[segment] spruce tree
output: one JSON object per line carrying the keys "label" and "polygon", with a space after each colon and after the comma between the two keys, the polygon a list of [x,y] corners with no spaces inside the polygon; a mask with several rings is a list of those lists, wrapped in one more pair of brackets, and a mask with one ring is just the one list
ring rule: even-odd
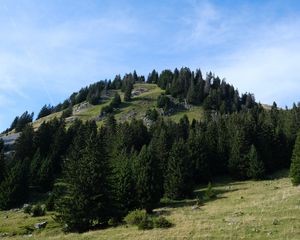
{"label": "spruce tree", "polygon": [[264,176],[265,171],[264,169],[264,165],[260,158],[258,156],[256,149],[254,145],[252,145],[249,152],[246,157],[249,162],[248,176],[251,178],[258,180],[258,179],[262,179]]}
{"label": "spruce tree", "polygon": [[28,172],[28,159],[25,160],[21,162],[17,162],[15,166],[11,168],[0,185],[0,209],[1,209],[5,210],[10,208],[17,207],[21,204],[24,203],[27,197],[28,193],[28,176],[27,178]]}
{"label": "spruce tree", "polygon": [[129,82],[128,80],[127,85],[125,89],[124,96],[124,101],[126,102],[131,101],[133,86],[133,84],[130,80]]}
{"label": "spruce tree", "polygon": [[188,142],[189,152],[189,156],[191,160],[193,176],[193,180],[197,183],[199,183],[202,181],[208,181],[210,178],[211,173],[210,172],[208,159],[207,148],[205,144],[204,138],[203,134],[193,131],[191,131]]}
{"label": "spruce tree", "polygon": [[133,170],[133,164],[135,160],[135,155],[133,152],[129,157],[126,151],[122,150],[122,151],[116,154],[112,157],[113,169],[113,184],[116,198],[116,202],[118,210],[118,214],[122,217],[126,215],[130,211],[134,210],[138,207],[137,202],[136,186],[135,181]]}
{"label": "spruce tree", "polygon": [[233,137],[231,145],[231,149],[229,158],[228,167],[230,173],[232,177],[239,179],[245,179],[247,176],[248,167],[248,163],[245,156],[248,153],[247,148],[245,136],[243,129],[237,129],[237,130]]}
{"label": "spruce tree", "polygon": [[0,150],[0,185],[1,183],[4,179],[6,174],[6,167],[5,158],[3,150]]}
{"label": "spruce tree", "polygon": [[183,140],[181,139],[174,143],[170,153],[170,157],[168,161],[168,166],[164,186],[165,191],[165,195],[169,198],[174,199],[179,199],[187,196],[191,194],[192,190],[192,181],[190,164],[188,156],[188,150]]}
{"label": "spruce tree", "polygon": [[138,200],[140,207],[145,209],[150,214],[157,204],[158,204],[161,197],[162,189],[161,174],[158,161],[152,149],[151,144],[148,148],[144,145],[138,156],[137,161],[135,172],[136,176],[136,180]]}
{"label": "spruce tree", "polygon": [[[108,159],[104,143],[102,138],[94,132],[92,131],[90,135],[86,137],[83,146],[81,141],[77,141],[83,136],[77,136],[74,148],[70,153],[66,161],[64,179],[67,193],[58,205],[58,219],[67,225],[67,230],[81,232],[86,231],[91,228],[95,224],[105,224],[113,214],[111,195],[111,182],[110,184],[111,171],[108,163]],[[86,127],[89,129],[92,125]]]}
{"label": "spruce tree", "polygon": [[290,169],[290,174],[291,180],[294,186],[295,185],[299,185],[300,183],[300,132],[298,132],[298,133],[294,147],[293,152]]}

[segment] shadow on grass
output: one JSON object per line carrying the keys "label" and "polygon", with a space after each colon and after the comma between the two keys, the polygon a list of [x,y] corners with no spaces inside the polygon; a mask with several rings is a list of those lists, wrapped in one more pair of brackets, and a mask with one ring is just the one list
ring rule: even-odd
{"label": "shadow on grass", "polygon": [[[226,193],[233,192],[241,190],[245,190],[247,188],[232,188],[232,186],[236,185],[240,185],[240,183],[228,183],[222,182],[224,183],[217,184],[213,186],[213,194],[210,198],[206,196],[207,187],[201,187],[195,190],[194,190],[193,194],[194,195],[189,198],[177,200],[173,200],[165,198],[161,200],[160,207],[178,208],[182,207],[186,207],[201,206],[209,202],[227,198],[226,196],[222,196]],[[219,189],[219,187],[225,187],[223,186],[228,186],[228,188],[226,189]],[[168,210],[160,210],[163,211],[167,214],[168,214]]]}

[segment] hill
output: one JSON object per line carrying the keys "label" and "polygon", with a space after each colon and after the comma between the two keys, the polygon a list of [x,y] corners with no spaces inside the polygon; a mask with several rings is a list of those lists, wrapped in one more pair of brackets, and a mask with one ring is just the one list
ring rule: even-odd
{"label": "hill", "polygon": [[[135,227],[124,225],[113,228],[92,231],[82,234],[64,234],[52,218],[54,214],[53,212],[48,213],[45,217],[34,218],[17,210],[3,211],[0,212],[0,235],[8,235],[7,239],[22,239],[28,235],[34,224],[45,220],[49,222],[46,228],[42,230],[34,230],[32,239],[126,239],[294,239],[298,239],[300,232],[300,222],[299,218],[300,210],[299,204],[300,192],[292,186],[285,170],[272,176],[270,180],[260,181],[232,181],[229,179],[216,180],[213,185],[213,189],[217,193],[217,197],[204,203],[199,209],[193,210],[196,199],[192,199],[165,203],[163,207],[155,209],[155,214],[161,214],[171,221],[175,225],[169,229],[161,230],[155,229],[151,230],[141,231]],[[194,191],[199,194],[205,190],[205,187],[199,187]]]}
{"label": "hill", "polygon": [[[297,133],[300,128],[300,105],[284,110],[277,107],[276,102],[268,109],[255,101],[254,95],[249,93],[241,94],[231,85],[209,73],[204,81],[200,70],[193,72],[186,68],[173,71],[165,70],[158,74],[155,70],[145,79],[135,73],[125,75],[122,80],[118,74],[113,81],[100,81],[81,89],[56,106],[44,105],[38,115],[37,120],[32,123],[33,113],[25,112],[13,121],[4,138],[5,142],[0,141],[0,206],[6,220],[1,232],[29,237],[32,232],[39,237],[62,238],[100,238],[98,234],[109,239],[171,238],[181,234],[186,237],[199,238],[203,234],[209,238],[218,238],[224,235],[229,238],[247,238],[251,236],[284,236],[291,225],[290,215],[285,215],[280,207],[293,208],[295,202],[277,202],[285,200],[284,191],[289,189],[288,201],[292,201],[297,193],[288,182],[287,173],[283,179],[271,181],[279,185],[269,189],[262,184],[272,183],[265,180],[278,171],[289,168],[292,162],[292,184],[299,184],[299,161],[300,137]],[[19,208],[26,203],[33,204],[33,208],[25,208],[28,213],[43,216],[37,219],[23,213]],[[31,226],[38,221],[48,223],[45,229],[37,230]],[[156,228],[151,231],[139,231],[134,227],[124,224],[134,222],[141,229]],[[138,220],[127,220],[137,208]],[[277,194],[279,188],[282,192],[270,202],[269,194]],[[279,211],[265,210],[266,202]],[[11,135],[17,132],[21,133],[15,142]],[[213,192],[208,184],[213,181],[214,185]],[[217,181],[222,176],[226,176],[227,180]],[[229,178],[246,182],[229,181]],[[162,226],[171,228],[159,231]],[[264,209],[257,212],[255,206]],[[250,179],[263,181],[254,183]],[[290,224],[284,224],[287,217]],[[47,216],[42,215],[47,208]],[[78,232],[83,235],[68,234]],[[63,231],[69,232],[64,236]]]}
{"label": "hill", "polygon": [[[134,84],[132,101],[128,102],[123,102],[116,112],[115,115],[116,120],[122,122],[127,121],[133,118],[140,119],[144,119],[147,109],[157,107],[157,98],[166,91],[163,90],[155,84],[141,83],[137,83],[139,84]],[[88,104],[86,101],[80,104],[76,104],[73,108],[73,115],[65,120],[69,123],[75,119],[84,121],[91,120],[96,120],[99,126],[103,124],[105,118],[99,119],[98,117],[103,107],[107,106],[112,100],[113,92],[119,92],[123,101],[124,95],[121,91],[111,91],[107,98],[99,104],[95,105]],[[194,119],[199,120],[201,119],[203,109],[202,107],[191,105],[189,109],[182,109],[169,116],[165,116],[166,119],[170,119],[178,122],[181,117],[186,114],[191,121]],[[61,117],[62,111],[49,115],[33,122],[33,126],[36,130],[42,122],[48,121],[56,117]]]}
{"label": "hill", "polygon": [[[114,114],[116,120],[121,122],[128,121],[134,118],[139,119],[144,119],[147,109],[157,108],[157,98],[166,91],[163,90],[155,84],[143,83],[137,83],[139,84],[134,84],[132,101],[128,102],[124,102],[121,105]],[[106,118],[99,118],[102,109],[112,101],[114,91],[120,94],[123,101],[124,95],[121,91],[111,90],[100,104],[93,105],[85,101],[72,107],[72,114],[70,117],[66,118],[67,126],[70,126],[75,119],[81,120],[82,121],[95,120],[100,127],[104,122]],[[191,122],[193,119],[200,120],[203,114],[203,107],[190,104],[186,109],[182,108],[178,109],[168,116],[163,116],[164,119],[169,119],[178,122],[185,114]],[[38,119],[32,122],[33,129],[37,130],[43,122],[48,122],[56,118],[61,118],[63,111],[59,111]],[[19,135],[19,133],[16,134],[14,130],[13,130],[5,134],[0,134],[0,138],[4,140],[5,144],[12,145]]]}

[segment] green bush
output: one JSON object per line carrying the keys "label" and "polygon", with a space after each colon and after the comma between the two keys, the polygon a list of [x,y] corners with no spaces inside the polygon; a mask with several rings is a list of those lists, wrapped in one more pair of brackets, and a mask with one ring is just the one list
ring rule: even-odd
{"label": "green bush", "polygon": [[73,111],[72,107],[68,107],[68,108],[64,110],[61,117],[63,118],[67,118],[71,116],[72,116]]}
{"label": "green bush", "polygon": [[45,205],[47,211],[53,211],[55,207],[55,197],[53,193],[51,193],[47,199]]}
{"label": "green bush", "polygon": [[165,218],[166,217],[161,216],[155,219],[154,220],[154,227],[157,228],[170,228],[172,225],[172,223]]}
{"label": "green bush", "polygon": [[154,225],[154,223],[153,219],[147,216],[145,216],[140,222],[138,225],[138,229],[141,230],[146,230],[153,229]]}
{"label": "green bush", "polygon": [[111,105],[106,105],[108,106],[104,106],[101,111],[101,115],[103,115],[107,114],[112,113],[114,109],[113,108]]}
{"label": "green bush", "polygon": [[45,208],[38,204],[39,205],[35,205],[32,209],[32,216],[34,217],[43,216],[47,213],[46,212]]}
{"label": "green bush", "polygon": [[146,217],[147,219],[147,215],[145,210],[133,210],[135,211],[131,211],[124,219],[124,221],[128,224],[135,225],[139,225]]}
{"label": "green bush", "polygon": [[32,206],[30,205],[28,205],[23,209],[24,213],[29,214],[31,214],[32,210]]}
{"label": "green bush", "polygon": [[119,223],[117,219],[113,218],[111,218],[110,220],[109,218],[108,224],[109,226],[116,227],[118,224]]}
{"label": "green bush", "polygon": [[204,200],[208,200],[212,199],[216,197],[216,194],[212,187],[212,183],[211,185],[210,181],[205,192],[204,199]]}

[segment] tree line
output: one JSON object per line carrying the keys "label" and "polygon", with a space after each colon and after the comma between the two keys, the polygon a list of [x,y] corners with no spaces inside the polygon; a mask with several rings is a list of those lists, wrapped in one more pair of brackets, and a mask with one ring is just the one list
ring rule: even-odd
{"label": "tree line", "polygon": [[[99,104],[107,94],[109,90],[121,90],[124,94],[124,101],[131,101],[131,94],[134,84],[140,82],[144,82],[156,84],[161,88],[165,90],[166,94],[181,100],[185,99],[190,104],[197,105],[201,105],[207,110],[214,110],[224,114],[251,108],[256,104],[254,95],[249,93],[241,94],[231,85],[226,83],[225,79],[221,79],[210,72],[206,74],[206,78],[203,78],[201,70],[192,71],[186,67],[182,67],[179,71],[176,67],[174,71],[166,69],[159,74],[155,69],[149,74],[146,81],[143,75],[139,76],[135,71],[126,74],[122,77],[117,74],[113,80],[102,80],[88,86],[82,88],[77,92],[72,93],[70,97],[55,106],[45,104],[40,110],[36,119],[48,116],[53,113],[63,111],[63,117],[69,117],[72,113],[72,106],[86,101],[93,105]],[[10,127],[4,132],[8,132],[14,129],[19,133],[28,122],[32,122],[33,116],[26,111],[22,116],[15,118]]]}
{"label": "tree line", "polygon": [[42,124],[36,132],[28,124],[15,144],[15,156],[8,162],[3,161],[4,155],[0,157],[1,170],[0,175],[0,209],[6,209],[18,206],[26,201],[30,191],[46,192],[51,191],[57,213],[57,220],[67,224],[69,231],[85,231],[97,225],[105,225],[111,218],[119,220],[132,210],[142,208],[150,212],[158,206],[161,198],[179,199],[192,196],[195,184],[210,182],[214,177],[226,174],[236,179],[262,179],[275,171],[290,166],[293,149],[299,127],[300,107],[296,106],[290,110],[279,110],[275,104],[269,111],[258,105],[249,110],[245,110],[228,115],[208,111],[202,121],[189,121],[185,115],[178,123],[158,118],[148,129],[141,120],[133,120],[129,123],[117,123],[112,114],[107,117],[104,126],[98,129],[95,122],[84,122],[77,121],[66,130],[64,119],[56,119]]}

